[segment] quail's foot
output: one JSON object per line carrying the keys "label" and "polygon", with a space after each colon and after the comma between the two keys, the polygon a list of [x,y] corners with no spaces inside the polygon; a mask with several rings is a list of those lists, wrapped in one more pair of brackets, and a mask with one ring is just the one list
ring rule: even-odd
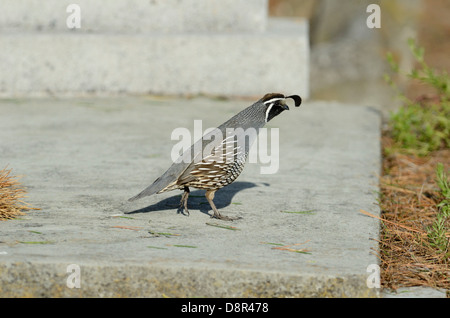
{"label": "quail's foot", "polygon": [[233,221],[243,218],[241,217],[232,217],[221,215],[222,214],[216,215],[215,214],[211,216],[211,218],[215,218],[225,221]]}
{"label": "quail's foot", "polygon": [[187,210],[187,206],[184,206],[183,203],[180,203],[180,205],[178,209],[178,213],[184,214],[185,215],[190,216],[190,213],[188,209]]}
{"label": "quail's foot", "polygon": [[214,213],[211,217],[211,218],[215,218],[226,221],[232,221],[237,220],[242,218],[240,217],[231,217],[220,214],[220,213],[214,205],[213,209]]}
{"label": "quail's foot", "polygon": [[214,213],[211,217],[226,221],[231,221],[236,220],[242,218],[240,217],[230,217],[221,215],[217,208],[216,207],[213,201],[214,195],[216,190],[210,190],[205,193],[205,197],[206,197],[210,205],[214,212]]}
{"label": "quail's foot", "polygon": [[186,214],[188,216],[190,215],[189,211],[187,207],[187,203],[189,195],[190,192],[188,187],[185,187],[184,190],[186,192],[184,192],[180,201],[180,205],[178,211],[182,213],[182,214]]}

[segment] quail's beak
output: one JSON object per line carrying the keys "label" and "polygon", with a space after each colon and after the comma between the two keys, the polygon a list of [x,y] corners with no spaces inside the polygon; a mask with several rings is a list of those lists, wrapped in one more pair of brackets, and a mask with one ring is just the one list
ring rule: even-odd
{"label": "quail's beak", "polygon": [[283,104],[282,108],[285,110],[289,110],[289,108],[287,104]]}

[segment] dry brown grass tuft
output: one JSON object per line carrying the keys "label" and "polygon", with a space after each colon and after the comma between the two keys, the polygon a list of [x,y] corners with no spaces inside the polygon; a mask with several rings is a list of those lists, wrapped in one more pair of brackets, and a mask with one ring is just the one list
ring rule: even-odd
{"label": "dry brown grass tuft", "polygon": [[[450,149],[445,149],[432,153],[424,158],[402,154],[385,154],[383,162],[383,173],[380,186],[381,190],[380,205],[382,212],[382,225],[380,239],[381,276],[383,287],[395,289],[399,287],[422,286],[450,289],[450,251],[441,251],[431,245],[428,236],[428,230],[435,220],[438,212],[437,206],[443,198],[436,183],[436,167],[439,162],[444,163],[445,172],[449,169],[450,161]],[[387,136],[383,136],[383,149],[390,146],[392,140]],[[445,234],[450,240],[450,231]],[[449,230],[450,224],[446,224]]]}
{"label": "dry brown grass tuft", "polygon": [[26,191],[21,185],[17,178],[11,175],[11,169],[3,168],[5,169],[0,170],[0,220],[4,220],[11,219],[24,214],[23,211],[30,210],[36,210],[36,208],[32,208],[22,200],[25,198]]}

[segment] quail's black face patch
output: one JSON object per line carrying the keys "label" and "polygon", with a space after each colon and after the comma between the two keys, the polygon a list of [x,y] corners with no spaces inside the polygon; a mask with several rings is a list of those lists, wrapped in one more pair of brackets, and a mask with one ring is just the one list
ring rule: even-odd
{"label": "quail's black face patch", "polygon": [[285,103],[283,101],[284,99],[279,100],[279,99],[269,104],[266,110],[265,117],[265,121],[266,123],[270,121],[272,119],[277,116],[285,110],[289,109]]}

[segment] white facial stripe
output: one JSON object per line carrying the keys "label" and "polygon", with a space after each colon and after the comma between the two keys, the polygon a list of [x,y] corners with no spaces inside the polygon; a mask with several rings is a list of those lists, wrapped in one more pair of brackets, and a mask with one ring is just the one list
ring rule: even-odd
{"label": "white facial stripe", "polygon": [[265,121],[267,124],[268,120],[268,116],[272,107],[273,107],[274,103],[273,103],[270,105],[269,106],[266,111],[265,117]]}
{"label": "white facial stripe", "polygon": [[264,104],[272,103],[279,100],[283,100],[286,98],[274,98],[272,99],[271,99],[267,101],[264,102]]}

